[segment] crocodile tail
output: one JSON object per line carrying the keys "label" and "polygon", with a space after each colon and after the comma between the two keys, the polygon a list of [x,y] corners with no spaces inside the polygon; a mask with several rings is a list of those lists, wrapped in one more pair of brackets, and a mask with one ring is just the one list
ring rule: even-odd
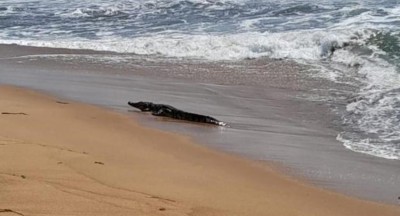
{"label": "crocodile tail", "polygon": [[207,120],[206,118],[207,122],[205,123],[216,124],[214,125],[224,126],[227,124],[225,123],[220,121],[214,118],[210,117],[207,116]]}
{"label": "crocodile tail", "polygon": [[218,120],[212,117],[203,115],[189,113],[187,114],[190,114],[191,118],[191,120],[196,122],[205,123],[211,124],[218,125],[222,126],[226,124],[222,122],[221,122]]}
{"label": "crocodile tail", "polygon": [[202,123],[211,123],[211,122],[208,116],[201,115],[199,114],[192,113],[188,113],[184,112],[186,113],[182,113],[185,119],[190,121]]}

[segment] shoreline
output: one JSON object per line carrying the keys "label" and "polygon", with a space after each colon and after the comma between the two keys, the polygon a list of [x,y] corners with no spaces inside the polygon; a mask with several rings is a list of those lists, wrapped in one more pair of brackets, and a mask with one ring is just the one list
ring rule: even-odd
{"label": "shoreline", "polygon": [[[271,168],[256,162],[212,150],[197,144],[187,137],[144,127],[137,124],[133,117],[72,101],[63,101],[68,103],[57,103],[60,99],[36,93],[35,91],[2,85],[0,89],[2,91],[0,107],[2,112],[23,112],[28,115],[1,115],[3,122],[0,132],[3,163],[0,178],[5,189],[0,192],[5,199],[0,200],[0,209],[10,209],[16,212],[27,214],[36,214],[53,212],[53,215],[71,213],[71,209],[63,206],[73,205],[86,215],[100,215],[136,213],[143,215],[265,215],[399,215],[400,207],[359,200],[308,185],[278,173]],[[15,160],[16,153],[20,155],[21,159]],[[53,207],[46,207],[50,201]],[[42,193],[33,193],[39,189]],[[99,208],[93,212],[93,207]]]}
{"label": "shoreline", "polygon": [[[99,106],[125,114],[132,114],[125,104],[127,100],[146,100],[174,105],[185,110],[207,114],[230,123],[230,128],[219,129],[162,120],[144,115],[139,115],[138,119],[145,126],[192,137],[196,142],[207,147],[254,160],[266,161],[284,167],[283,172],[296,179],[300,179],[320,187],[364,199],[392,204],[397,204],[398,191],[393,190],[400,181],[397,163],[348,151],[335,140],[335,130],[327,124],[332,121],[323,105],[295,99],[294,95],[299,88],[304,91],[310,85],[320,84],[319,80],[309,80],[304,84],[297,71],[293,71],[292,65],[282,61],[259,60],[245,62],[253,68],[248,73],[256,73],[260,69],[265,80],[271,78],[278,86],[259,86],[251,80],[244,80],[250,85],[223,85],[233,78],[237,79],[244,76],[234,71],[243,69],[238,62],[218,67],[212,63],[195,63],[146,60],[142,59],[134,62],[137,66],[123,64],[111,65],[98,60],[99,55],[91,56],[96,58],[96,62],[86,62],[87,58],[71,60],[67,54],[60,59],[54,59],[45,54],[41,56],[13,59],[2,59],[0,74],[2,84],[16,85],[75,101]],[[44,48],[11,47],[0,52],[0,56],[20,55],[17,53],[53,53],[60,50]],[[203,74],[206,70],[205,77],[176,79],[175,74],[186,73],[186,68],[193,74]],[[209,84],[202,81],[216,78],[218,82]],[[232,77],[225,81],[226,72],[232,72]],[[237,68],[232,71],[220,71],[221,68]],[[74,56],[74,50],[61,51]],[[207,76],[215,70],[217,72],[211,77]]]}

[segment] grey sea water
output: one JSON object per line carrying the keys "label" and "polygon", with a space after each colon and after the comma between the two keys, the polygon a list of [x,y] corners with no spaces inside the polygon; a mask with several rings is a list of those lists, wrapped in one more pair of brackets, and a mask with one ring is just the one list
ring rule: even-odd
{"label": "grey sea water", "polygon": [[400,31],[400,2],[395,0],[323,0],[318,2],[309,0],[285,0],[281,1],[265,0],[110,0],[61,0],[45,1],[23,0],[2,0],[0,4],[0,43],[57,48],[84,49],[115,52],[126,55],[111,56],[95,60],[112,62],[116,64],[129,62],[130,54],[168,58],[189,59],[213,63],[264,58],[291,60],[306,66],[313,76],[353,87],[351,92],[346,89],[333,89],[326,94],[317,94],[306,97],[309,100],[329,102],[339,100],[346,103],[345,110],[333,106],[331,110],[339,115],[341,132],[337,136],[337,140],[343,143],[343,147],[354,151],[388,159],[400,160],[400,79],[399,75]]}

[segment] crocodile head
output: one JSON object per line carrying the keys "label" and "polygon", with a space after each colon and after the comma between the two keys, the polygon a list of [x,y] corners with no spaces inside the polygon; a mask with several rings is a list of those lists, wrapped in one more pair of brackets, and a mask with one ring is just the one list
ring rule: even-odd
{"label": "crocodile head", "polygon": [[149,102],[145,102],[139,101],[141,102],[128,102],[129,105],[138,109],[139,109],[144,112],[149,111],[151,111],[154,105],[153,103]]}

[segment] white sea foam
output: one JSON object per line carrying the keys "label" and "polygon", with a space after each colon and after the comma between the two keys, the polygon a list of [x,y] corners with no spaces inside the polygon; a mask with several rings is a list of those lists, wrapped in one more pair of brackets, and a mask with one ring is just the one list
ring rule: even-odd
{"label": "white sea foam", "polygon": [[358,152],[374,156],[382,157],[383,158],[395,160],[400,160],[400,154],[399,149],[390,144],[388,145],[383,143],[379,145],[369,139],[365,139],[355,142],[352,140],[348,138],[343,138],[342,134],[340,134],[335,138],[339,141],[343,143],[346,148],[356,152]]}
{"label": "white sea foam", "polygon": [[83,9],[79,8],[78,8],[73,11],[69,13],[62,14],[61,16],[66,17],[87,17],[91,16],[87,13],[85,13]]}
{"label": "white sea foam", "polygon": [[355,151],[390,159],[400,159],[400,75],[395,66],[378,57],[374,57],[374,53],[366,57],[358,56],[350,58],[344,54],[338,61],[349,63],[355,61],[361,65],[358,71],[362,78],[361,80],[364,84],[357,96],[357,99],[347,105],[346,108],[347,113],[343,116],[343,120],[349,129],[341,133],[337,139],[343,143],[348,148]]}
{"label": "white sea foam", "polygon": [[349,40],[350,36],[347,30],[342,33],[334,32],[328,32],[324,30],[317,31],[297,31],[281,33],[267,33],[249,32],[236,34],[222,35],[203,35],[173,34],[153,35],[128,39],[126,38],[113,38],[100,34],[104,38],[97,40],[84,40],[77,38],[66,40],[48,40],[44,41],[34,40],[0,40],[0,43],[10,44],[11,43],[22,45],[45,47],[65,48],[76,49],[89,49],[103,51],[110,51],[124,53],[131,53],[147,55],[163,55],[171,57],[185,57],[202,58],[212,60],[233,60],[247,58],[255,58],[265,56],[273,58],[287,58],[313,60],[319,60],[321,57],[321,46],[330,41],[344,41]]}

